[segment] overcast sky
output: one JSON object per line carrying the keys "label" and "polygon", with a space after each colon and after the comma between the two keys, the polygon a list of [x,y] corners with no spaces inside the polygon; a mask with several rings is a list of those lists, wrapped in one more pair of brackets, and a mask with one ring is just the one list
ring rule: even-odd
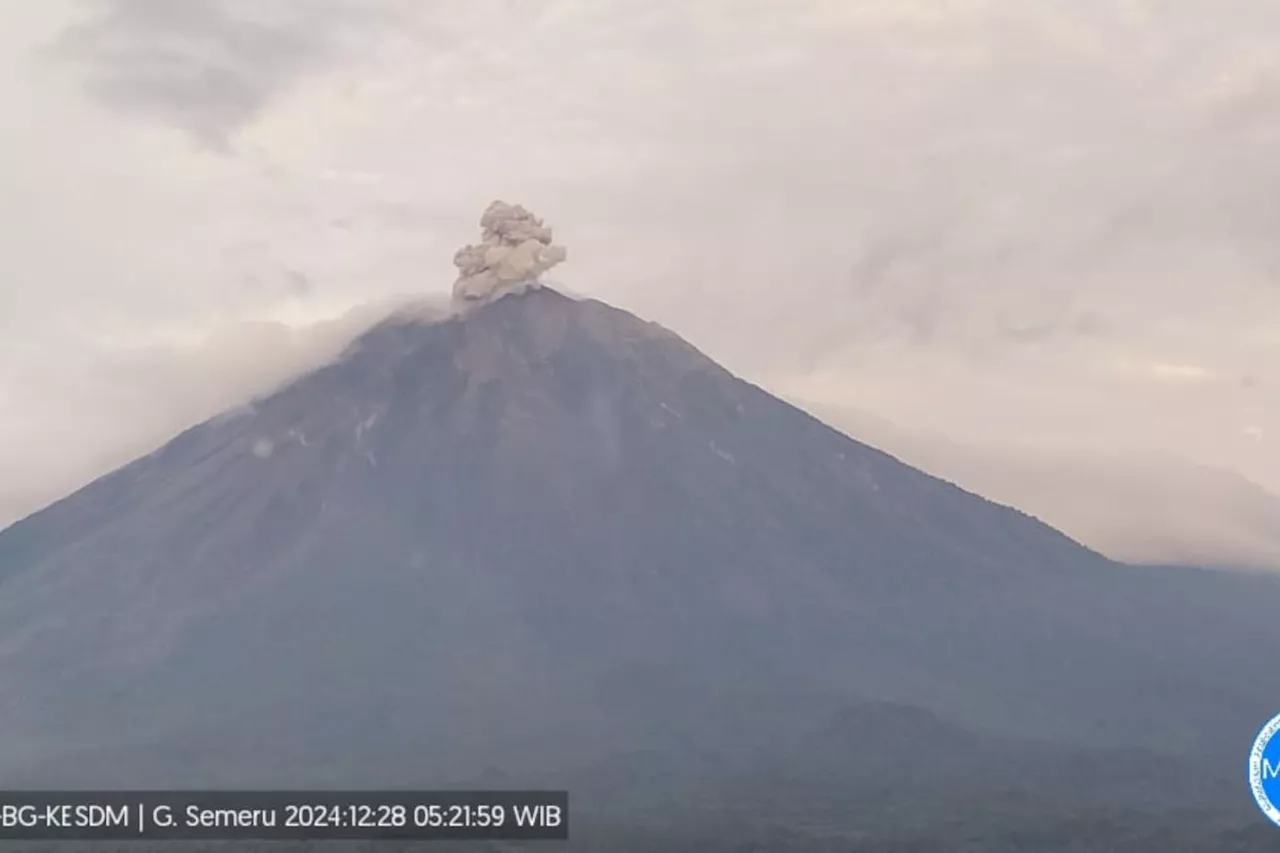
{"label": "overcast sky", "polygon": [[325,348],[293,330],[396,293],[448,293],[453,249],[475,238],[478,214],[494,197],[524,204],[547,219],[570,258],[552,274],[570,290],[614,302],[670,326],[739,373],[786,394],[861,408],[902,423],[972,441],[1167,453],[1233,470],[1280,490],[1280,3],[1269,0],[94,0],[44,0],[0,5],[0,235],[0,524],[312,359]]}

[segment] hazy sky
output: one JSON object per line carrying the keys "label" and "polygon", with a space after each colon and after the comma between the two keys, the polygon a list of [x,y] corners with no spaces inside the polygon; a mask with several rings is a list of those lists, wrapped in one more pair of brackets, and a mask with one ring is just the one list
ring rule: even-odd
{"label": "hazy sky", "polygon": [[522,203],[549,220],[570,258],[553,276],[573,291],[609,300],[671,326],[737,371],[782,392],[849,405],[964,440],[1167,453],[1230,468],[1280,490],[1280,4],[1269,0],[375,0],[44,0],[0,5],[0,235],[0,524],[314,356],[313,345],[289,330],[395,293],[448,293],[453,248],[475,238],[478,215],[494,197]]}

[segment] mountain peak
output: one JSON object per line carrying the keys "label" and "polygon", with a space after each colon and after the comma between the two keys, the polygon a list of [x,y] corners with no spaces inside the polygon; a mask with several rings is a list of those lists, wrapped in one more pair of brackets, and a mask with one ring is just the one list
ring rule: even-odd
{"label": "mountain peak", "polygon": [[[5,708],[0,763],[18,761],[31,744],[64,743],[82,782],[93,775],[74,753],[78,744],[119,745],[100,772],[139,784],[187,770],[176,742],[222,756],[237,784],[264,783],[292,756],[330,755],[318,744],[344,743],[343,767],[390,768],[540,767],[550,760],[598,759],[607,749],[695,741],[732,746],[719,723],[749,684],[759,692],[815,691],[839,703],[859,698],[902,702],[1012,730],[1027,724],[1064,737],[1091,738],[1100,725],[1141,738],[1168,709],[1164,692],[1142,689],[1149,643],[1171,658],[1196,655],[1195,638],[1147,629],[1132,617],[1136,596],[1112,578],[1116,567],[1031,518],[951,487],[849,438],[732,374],[671,332],[597,300],[573,298],[527,280],[520,286],[472,289],[447,312],[411,311],[394,315],[364,334],[344,357],[257,401],[239,417],[214,418],[0,534],[0,708]],[[1071,666],[1046,678],[1044,660],[1075,658],[1101,648],[1099,670]],[[517,211],[502,239],[551,239]],[[1190,689],[1213,692],[1220,667],[1206,666]],[[1129,681],[1136,685],[1122,705],[1109,704]]]}
{"label": "mountain peak", "polygon": [[449,362],[472,382],[527,374],[537,365],[544,366],[566,347],[578,349],[578,358],[593,361],[616,358],[637,364],[655,356],[684,370],[697,369],[724,372],[709,358],[659,323],[644,321],[630,313],[594,299],[570,297],[549,286],[534,284],[497,291],[482,299],[469,300],[445,312],[410,307],[394,313],[355,342],[349,352],[379,351],[388,360],[407,356],[415,349],[438,337],[448,337]]}

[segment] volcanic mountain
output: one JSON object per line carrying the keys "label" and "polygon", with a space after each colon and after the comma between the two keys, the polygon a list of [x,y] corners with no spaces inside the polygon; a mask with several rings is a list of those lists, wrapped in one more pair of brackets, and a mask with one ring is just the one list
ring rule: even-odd
{"label": "volcanic mountain", "polygon": [[201,424],[0,534],[0,774],[7,781],[131,785],[382,784],[459,779],[488,770],[530,780],[637,756],[681,755],[741,767],[779,743],[811,743],[838,720],[884,720],[887,714],[846,709],[907,707],[884,740],[910,752],[913,713],[982,734],[1082,749],[1138,749],[1235,771],[1255,730],[1280,704],[1280,671],[1258,655],[1280,639],[1272,613],[1280,592],[1270,577],[1118,566],[1023,513],[984,500],[859,443],[728,372],[672,333],[610,306],[535,286],[435,319],[400,312],[363,334],[341,358],[242,408]]}

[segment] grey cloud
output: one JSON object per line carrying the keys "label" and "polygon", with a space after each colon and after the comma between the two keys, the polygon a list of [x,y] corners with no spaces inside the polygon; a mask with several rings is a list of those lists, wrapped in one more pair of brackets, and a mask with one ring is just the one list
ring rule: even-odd
{"label": "grey cloud", "polygon": [[212,147],[226,149],[230,134],[256,116],[303,75],[321,69],[344,56],[348,40],[388,21],[386,6],[360,7],[345,0],[256,0],[252,3],[232,0],[84,0],[91,8],[89,18],[66,29],[56,45],[58,55],[83,67],[88,88],[110,106],[144,114],[184,129]]}
{"label": "grey cloud", "polygon": [[302,272],[295,270],[287,270],[285,274],[286,282],[286,290],[290,296],[298,298],[303,298],[308,296],[313,292],[314,288],[313,284],[309,276]]}
{"label": "grey cloud", "polygon": [[566,259],[567,253],[564,247],[553,245],[553,230],[523,207],[496,200],[488,206],[481,217],[482,243],[463,246],[454,254],[454,264],[459,270],[459,276],[453,286],[453,298],[457,300],[482,300],[520,288],[537,284],[541,275]]}
{"label": "grey cloud", "polygon": [[844,300],[862,319],[861,340],[870,341],[878,337],[904,339],[923,346],[944,346],[968,334],[996,345],[1038,344],[1054,340],[1097,339],[1106,337],[1113,327],[1102,312],[1073,304],[1069,293],[1051,293],[1043,283],[1041,296],[1030,304],[1009,297],[1027,284],[1001,282],[1002,269],[1027,269],[1046,248],[1031,235],[1011,233],[985,247],[967,247],[959,220],[918,225],[903,224],[865,243],[852,259],[849,293],[853,298]]}
{"label": "grey cloud", "polygon": [[1055,341],[1099,341],[1109,339],[1115,331],[1114,324],[1099,312],[1073,307],[1056,310],[1051,309],[1035,317],[1013,317],[997,312],[992,327],[994,336],[1003,341],[1013,344],[1042,344]]}
{"label": "grey cloud", "polygon": [[86,480],[154,449],[186,427],[235,408],[338,356],[362,332],[395,311],[411,311],[423,316],[442,313],[446,307],[415,295],[390,298],[356,308],[339,317],[297,328],[273,322],[236,322],[219,325],[199,339],[180,344],[160,344],[134,349],[97,348],[81,359],[68,359],[65,353],[34,350],[25,354],[23,377],[33,386],[57,387],[58,393],[47,401],[49,422],[24,409],[7,410],[0,428],[0,446],[25,448],[22,453],[3,459],[5,479],[0,483],[0,528],[84,484]]}

